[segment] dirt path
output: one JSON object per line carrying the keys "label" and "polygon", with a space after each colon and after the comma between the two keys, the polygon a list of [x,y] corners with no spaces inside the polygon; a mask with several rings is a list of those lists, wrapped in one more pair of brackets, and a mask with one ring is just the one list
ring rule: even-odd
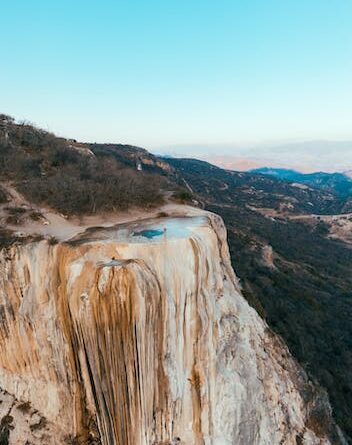
{"label": "dirt path", "polygon": [[303,221],[314,226],[316,226],[321,221],[329,225],[329,232],[328,237],[332,239],[339,240],[349,245],[352,245],[352,213],[331,215],[309,214],[304,214],[300,215],[280,212],[273,209],[263,208],[258,208],[247,205],[248,208],[259,213],[268,218],[286,218],[292,220]]}
{"label": "dirt path", "polygon": [[172,216],[183,215],[189,215],[191,216],[199,214],[199,209],[170,202],[170,196],[166,197],[169,202],[164,205],[151,210],[149,209],[133,209],[124,212],[106,213],[103,214],[68,218],[45,207],[36,206],[30,203],[9,183],[3,183],[1,184],[10,198],[10,202],[4,205],[0,206],[0,219],[5,219],[8,215],[8,208],[20,208],[25,209],[27,213],[31,213],[36,212],[42,215],[38,220],[34,220],[27,216],[21,219],[20,223],[15,225],[7,223],[6,226],[23,236],[28,235],[40,235],[46,237],[54,237],[60,241],[67,240],[78,235],[79,233],[84,232],[87,228],[96,226],[107,227],[122,223],[156,217],[165,214]]}

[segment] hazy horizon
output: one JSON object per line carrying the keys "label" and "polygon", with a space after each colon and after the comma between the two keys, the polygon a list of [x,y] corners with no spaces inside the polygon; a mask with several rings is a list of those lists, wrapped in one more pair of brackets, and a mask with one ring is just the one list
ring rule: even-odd
{"label": "hazy horizon", "polygon": [[151,150],[158,154],[179,157],[191,157],[206,160],[219,166],[230,169],[244,171],[261,167],[286,168],[308,173],[320,171],[331,172],[347,172],[352,170],[352,141],[296,141],[281,143],[271,143],[249,145],[221,144],[209,144],[205,145],[199,144],[194,145],[190,144],[172,146]]}
{"label": "hazy horizon", "polygon": [[[135,145],[145,149],[156,155],[176,157],[189,157],[207,161],[223,168],[244,171],[262,167],[285,168],[307,173],[322,171],[331,173],[336,172],[347,172],[352,175],[352,140],[300,140],[270,141],[245,143],[225,143],[167,144],[160,146],[148,146],[144,144],[134,144],[129,141],[115,140],[91,140],[77,139],[76,134],[61,134],[50,128],[44,128],[38,124],[27,119],[22,121],[54,133],[58,136],[70,139],[76,139],[80,142],[97,143],[105,143]],[[18,122],[22,122],[16,116],[12,116]]]}

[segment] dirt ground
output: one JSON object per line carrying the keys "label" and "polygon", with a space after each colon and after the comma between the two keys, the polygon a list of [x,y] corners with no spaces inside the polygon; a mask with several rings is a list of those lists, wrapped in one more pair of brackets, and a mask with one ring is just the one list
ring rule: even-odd
{"label": "dirt ground", "polygon": [[[8,195],[10,202],[0,205],[0,222],[20,236],[35,235],[40,235],[49,238],[54,236],[57,240],[64,241],[76,236],[90,227],[98,226],[105,227],[112,226],[116,224],[156,217],[167,214],[171,216],[182,215],[198,215],[199,209],[193,207],[171,202],[169,196],[166,204],[153,209],[144,209],[136,208],[128,211],[85,216],[83,217],[68,217],[45,207],[36,206],[30,203],[15,189],[9,183],[2,183],[1,185]],[[15,211],[18,216],[18,220],[15,224],[12,217],[9,221],[9,218]],[[35,214],[35,219],[31,216]]]}

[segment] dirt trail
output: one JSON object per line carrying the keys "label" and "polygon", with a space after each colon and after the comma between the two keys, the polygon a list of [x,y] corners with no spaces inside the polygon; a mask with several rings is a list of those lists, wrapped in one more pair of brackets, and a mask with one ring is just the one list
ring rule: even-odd
{"label": "dirt trail", "polygon": [[258,208],[247,205],[248,208],[261,214],[266,217],[274,219],[277,218],[286,218],[292,220],[303,221],[315,227],[320,222],[326,223],[329,227],[328,237],[332,239],[339,240],[349,245],[352,245],[352,213],[330,215],[312,214],[291,214],[287,212],[281,212],[274,209],[266,208]]}
{"label": "dirt trail", "polygon": [[[10,198],[10,202],[4,205],[0,206],[0,219],[4,219],[7,215],[7,211],[8,207],[16,207],[25,209],[31,212],[39,212],[42,216],[39,220],[35,221],[28,217],[23,219],[19,224],[13,225],[6,223],[7,227],[22,235],[41,235],[45,237],[54,237],[60,241],[67,240],[86,230],[87,228],[97,226],[107,227],[122,223],[156,217],[161,214],[167,214],[171,216],[184,215],[198,215],[199,209],[188,206],[169,202],[154,209],[132,209],[128,211],[120,212],[113,212],[81,217],[72,217],[68,218],[45,207],[36,206],[30,203],[9,183],[2,183],[1,185],[8,194]],[[170,196],[167,196],[168,201]]]}

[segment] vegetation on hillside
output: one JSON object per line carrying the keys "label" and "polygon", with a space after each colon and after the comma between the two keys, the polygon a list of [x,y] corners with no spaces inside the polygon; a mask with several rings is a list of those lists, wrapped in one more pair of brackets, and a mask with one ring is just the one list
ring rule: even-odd
{"label": "vegetation on hillside", "polygon": [[[11,117],[0,115],[0,181],[10,181],[30,202],[48,206],[68,215],[93,213],[101,211],[108,211],[126,209],[132,206],[146,207],[156,205],[162,202],[162,191],[167,185],[164,171],[157,167],[151,172],[137,170],[136,165],[139,160],[139,152],[125,146],[114,146],[114,149],[85,144],[78,144],[56,136],[26,123],[16,123]],[[4,199],[0,189],[0,200]],[[148,159],[152,163],[151,154]]]}
{"label": "vegetation on hillside", "polygon": [[[304,190],[267,176],[225,171],[204,162],[192,160],[168,159],[203,203],[205,208],[222,216],[226,224],[233,267],[240,278],[245,296],[250,304],[265,318],[272,329],[283,337],[294,355],[312,378],[328,390],[329,395],[337,422],[349,436],[352,444],[352,376],[352,249],[345,244],[326,238],[327,230],[323,222],[312,225],[283,216],[290,213],[300,214],[315,213],[339,213],[343,208],[345,201],[321,190]],[[283,210],[282,216],[272,217],[253,210],[263,208],[270,210]],[[265,254],[269,248],[273,256],[268,259]]]}
{"label": "vegetation on hillside", "polygon": [[301,173],[294,170],[279,168],[271,168],[265,167],[252,170],[252,173],[269,175],[284,180],[294,183],[300,183],[318,189],[323,189],[336,194],[338,196],[347,197],[352,196],[352,179],[343,173],[328,173],[324,172],[308,173]]}
{"label": "vegetation on hillside", "polygon": [[168,158],[168,162],[176,169],[182,181],[186,180],[191,185],[194,192],[199,194],[209,202],[217,202],[219,198],[222,205],[233,205],[234,199],[240,207],[247,207],[266,208],[289,213],[310,214],[336,214],[342,211],[346,203],[346,197],[337,197],[329,191],[309,188],[305,189],[293,186],[289,183],[270,176],[224,170],[206,162],[193,159],[182,159]]}

